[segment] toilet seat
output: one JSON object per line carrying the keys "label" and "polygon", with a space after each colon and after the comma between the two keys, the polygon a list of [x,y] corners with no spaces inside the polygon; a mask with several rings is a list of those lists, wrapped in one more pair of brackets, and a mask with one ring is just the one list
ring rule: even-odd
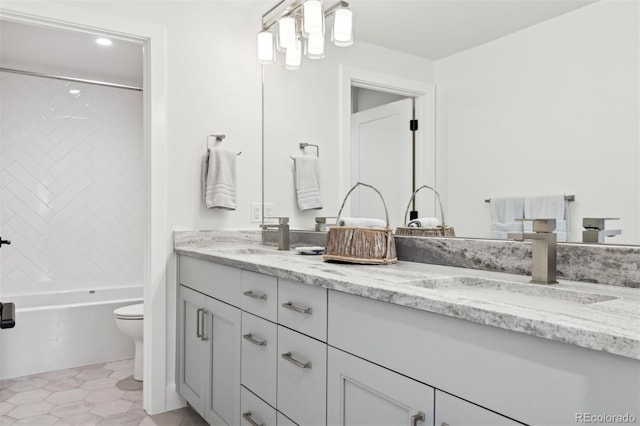
{"label": "toilet seat", "polygon": [[140,303],[142,304],[138,304],[121,307],[114,310],[114,314],[117,319],[130,320],[142,320],[144,317],[143,312],[144,314],[144,304]]}

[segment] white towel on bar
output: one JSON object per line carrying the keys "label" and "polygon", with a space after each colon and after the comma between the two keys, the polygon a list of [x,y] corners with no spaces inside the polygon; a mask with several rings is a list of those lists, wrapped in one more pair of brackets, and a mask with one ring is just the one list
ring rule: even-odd
{"label": "white towel on bar", "polygon": [[[569,235],[569,225],[568,202],[563,195],[550,195],[548,196],[526,197],[524,206],[526,218],[535,219],[556,219],[556,229],[554,232],[557,236],[557,241],[568,241]],[[524,232],[532,232],[532,222],[529,221],[524,223]]]}
{"label": "white towel on bar", "polygon": [[408,224],[409,227],[415,227],[434,228],[441,225],[441,223],[439,219],[435,217],[424,217],[422,218],[418,218],[410,221]]}
{"label": "white towel on bar", "polygon": [[340,219],[338,226],[361,227],[385,227],[387,226],[385,221],[381,219],[371,218],[360,218],[347,217]]}
{"label": "white towel on bar", "polygon": [[230,210],[236,210],[237,188],[237,172],[236,167],[237,153],[219,148],[214,149],[209,149],[203,160],[203,170],[202,177],[204,204],[208,208],[216,208]]}
{"label": "white towel on bar", "polygon": [[323,209],[320,193],[320,183],[319,160],[316,156],[305,155],[294,157],[294,174],[297,202],[299,210],[302,211],[314,209]]}
{"label": "white towel on bar", "polygon": [[524,217],[524,197],[505,197],[503,198],[492,198],[490,202],[491,208],[491,238],[506,239],[509,232],[523,232],[523,223],[515,220],[515,219]]}

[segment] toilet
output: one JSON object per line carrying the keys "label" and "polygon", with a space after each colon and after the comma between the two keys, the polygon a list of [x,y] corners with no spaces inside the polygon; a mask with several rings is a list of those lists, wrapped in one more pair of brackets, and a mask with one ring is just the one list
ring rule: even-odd
{"label": "toilet", "polygon": [[143,381],[143,332],[144,304],[141,303],[118,308],[114,310],[115,321],[119,329],[128,336],[135,342],[135,357],[133,378],[139,381]]}

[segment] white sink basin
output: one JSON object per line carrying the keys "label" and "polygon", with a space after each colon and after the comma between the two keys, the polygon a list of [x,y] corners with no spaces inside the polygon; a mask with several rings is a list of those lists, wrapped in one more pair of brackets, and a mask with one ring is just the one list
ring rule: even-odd
{"label": "white sink basin", "polygon": [[465,296],[489,300],[493,302],[507,302],[512,303],[516,300],[536,301],[542,303],[558,302],[584,305],[618,299],[613,296],[562,288],[555,285],[545,285],[529,283],[522,283],[464,276],[449,277],[410,281],[406,281],[405,284],[427,289],[451,293],[455,293],[460,296]]}

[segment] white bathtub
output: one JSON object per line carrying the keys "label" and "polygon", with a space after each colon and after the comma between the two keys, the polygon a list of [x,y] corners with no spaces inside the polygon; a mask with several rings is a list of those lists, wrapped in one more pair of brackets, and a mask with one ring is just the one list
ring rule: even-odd
{"label": "white bathtub", "polygon": [[113,310],[121,306],[143,302],[143,286],[127,287],[9,297],[3,296],[3,302],[14,302],[16,309],[16,324],[14,328],[0,330],[0,379],[4,379],[74,367],[131,358],[134,356],[134,343],[119,331],[114,320]]}

